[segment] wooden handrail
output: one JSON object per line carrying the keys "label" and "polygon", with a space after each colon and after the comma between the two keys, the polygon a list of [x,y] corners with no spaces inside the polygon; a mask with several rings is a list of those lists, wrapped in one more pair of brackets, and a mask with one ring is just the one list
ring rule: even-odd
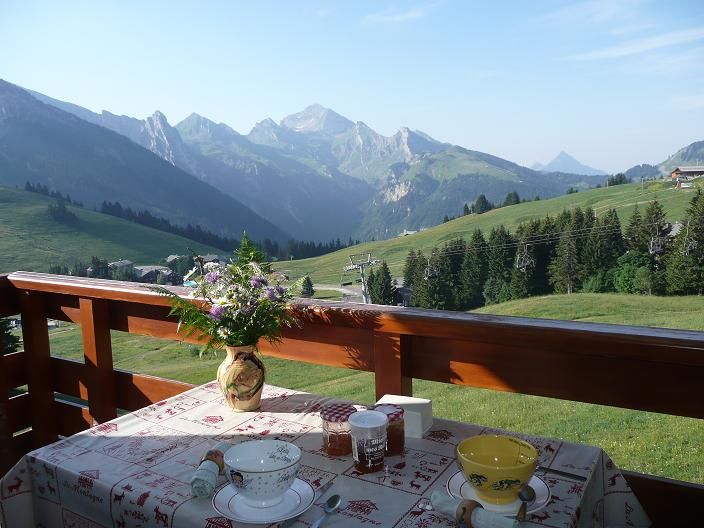
{"label": "wooden handrail", "polygon": [[[450,312],[336,302],[297,300],[290,310],[302,321],[302,326],[283,330],[283,343],[273,346],[261,342],[262,352],[276,357],[374,372],[377,397],[386,393],[411,394],[413,378],[630,408],[704,419],[704,399],[699,388],[704,377],[704,332]],[[16,272],[0,278],[0,310],[4,314],[22,312],[26,351],[5,358],[0,380],[7,388],[28,380],[31,389],[28,398],[12,403],[29,407],[35,446],[43,444],[61,434],[70,434],[94,421],[101,422],[113,417],[119,407],[132,410],[190,388],[190,385],[113,369],[110,329],[170,339],[182,339],[177,332],[177,320],[169,315],[169,300],[141,284],[23,272]],[[46,317],[78,323],[83,328],[84,362],[49,358]],[[650,497],[659,489],[673,496],[676,484],[632,473],[633,485]],[[84,400],[86,405],[61,403],[52,406],[54,391]],[[691,485],[683,495],[704,497],[704,487]],[[25,447],[26,436],[12,442]],[[21,370],[31,359],[32,369]],[[179,295],[185,290],[172,288]]]}

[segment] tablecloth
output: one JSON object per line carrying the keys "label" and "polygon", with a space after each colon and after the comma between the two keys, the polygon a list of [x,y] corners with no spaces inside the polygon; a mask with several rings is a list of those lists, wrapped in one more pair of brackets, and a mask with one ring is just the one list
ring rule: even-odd
{"label": "tablecloth", "polygon": [[[308,526],[321,515],[323,502],[333,492],[343,497],[339,513],[328,518],[326,526],[417,528],[440,528],[454,526],[446,517],[427,508],[432,490],[443,487],[457,470],[454,451],[458,442],[468,436],[497,431],[480,426],[438,419],[423,438],[407,438],[405,454],[387,459],[388,472],[365,475],[356,472],[350,457],[328,457],[323,450],[319,409],[329,398],[266,385],[260,412],[236,413],[228,409],[216,384],[209,383],[26,454],[0,482],[0,521],[4,528],[37,527],[93,528],[108,527],[230,528],[242,525],[218,515],[209,498],[200,499],[192,497],[189,481],[204,452],[224,440],[232,443],[265,438],[291,441],[304,451],[299,475],[317,489],[331,481],[335,482],[295,524],[298,528]],[[521,526],[561,528],[649,526],[647,517],[622,475],[605,452],[597,447],[517,434],[537,447],[540,453],[539,464],[586,477],[586,481],[547,473],[541,475],[553,495],[546,507],[530,515]]]}

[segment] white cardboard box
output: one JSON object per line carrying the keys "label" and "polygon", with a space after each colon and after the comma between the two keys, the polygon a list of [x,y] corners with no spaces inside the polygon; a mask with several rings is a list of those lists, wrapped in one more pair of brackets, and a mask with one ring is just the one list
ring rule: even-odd
{"label": "white cardboard box", "polygon": [[393,404],[401,406],[404,410],[405,428],[405,436],[420,438],[432,427],[433,422],[432,407],[432,401],[427,399],[396,395],[387,394],[377,401],[377,404]]}

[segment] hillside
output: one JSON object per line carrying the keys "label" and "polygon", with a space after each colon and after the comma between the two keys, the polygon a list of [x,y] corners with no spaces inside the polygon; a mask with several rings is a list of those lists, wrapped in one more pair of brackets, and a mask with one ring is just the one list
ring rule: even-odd
{"label": "hillside", "polygon": [[704,330],[704,298],[700,296],[666,297],[636,295],[580,293],[572,295],[553,295],[528,298],[487,306],[474,310],[475,313],[486,313],[513,316],[527,316],[539,318],[581,321],[693,330]]}
{"label": "hillside", "polygon": [[54,201],[48,197],[12,188],[0,187],[0,273],[22,270],[47,272],[51,264],[61,264],[70,266],[77,260],[88,262],[93,255],[110,260],[127,259],[137,264],[156,264],[161,259],[173,253],[186,253],[189,247],[204,253],[222,253],[217,249],[197,243],[187,239],[110,216],[79,208],[69,207],[78,217],[78,222],[68,225],[58,223],[49,217],[46,207]]}
{"label": "hillside", "polygon": [[289,234],[263,219],[242,203],[173,165],[122,135],[80,119],[74,115],[39,101],[21,88],[0,80],[0,185],[24,186],[25,182],[40,183],[63,194],[67,194],[93,208],[105,201],[118,201],[136,210],[146,209],[177,224],[199,224],[218,234],[240,237],[244,230],[254,239],[270,238],[285,242]]}
{"label": "hillside", "polygon": [[[348,262],[349,254],[372,252],[374,257],[388,262],[394,277],[401,277],[406,256],[410,248],[427,250],[459,236],[469,239],[474,229],[479,228],[487,232],[493,227],[502,224],[512,230],[522,222],[547,215],[555,215],[563,210],[579,206],[583,208],[590,207],[599,215],[611,208],[615,208],[621,220],[622,225],[626,224],[636,203],[640,204],[642,209],[650,201],[656,198],[662,203],[671,222],[682,218],[694,191],[674,190],[668,182],[659,181],[648,183],[642,191],[641,184],[630,184],[584,191],[547,200],[535,201],[493,210],[481,215],[468,215],[409,236],[362,244],[316,258],[281,263],[277,265],[279,269],[286,270],[293,278],[309,274],[315,283],[337,283],[343,278],[342,269]],[[345,275],[346,280],[352,280],[354,275]]]}

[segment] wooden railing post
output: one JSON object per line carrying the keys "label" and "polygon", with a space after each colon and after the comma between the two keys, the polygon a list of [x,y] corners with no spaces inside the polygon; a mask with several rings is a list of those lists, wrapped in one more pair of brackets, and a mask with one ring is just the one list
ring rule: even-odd
{"label": "wooden railing post", "polygon": [[6,368],[4,365],[5,344],[1,334],[0,337],[0,475],[4,475],[10,468],[13,459],[11,447],[12,433],[10,430],[8,416],[8,389],[5,378]]}
{"label": "wooden railing post", "polygon": [[83,345],[86,368],[86,378],[85,383],[88,393],[89,408],[90,414],[95,422],[102,423],[117,417],[114,392],[113,361],[111,343],[109,312],[109,306],[107,301],[87,298],[80,298],[79,302]]}
{"label": "wooden railing post", "polygon": [[375,332],[373,338],[373,351],[375,378],[376,398],[380,398],[385,394],[391,394],[412,396],[412,378],[405,375],[404,365],[408,365],[405,357],[409,354],[410,336],[399,334],[392,334]]}
{"label": "wooden railing post", "polygon": [[32,292],[25,291],[20,294],[20,304],[24,347],[26,358],[27,377],[30,401],[32,434],[32,445],[37,448],[56,441],[57,437],[57,423],[54,411],[54,393],[47,319],[43,295]]}

